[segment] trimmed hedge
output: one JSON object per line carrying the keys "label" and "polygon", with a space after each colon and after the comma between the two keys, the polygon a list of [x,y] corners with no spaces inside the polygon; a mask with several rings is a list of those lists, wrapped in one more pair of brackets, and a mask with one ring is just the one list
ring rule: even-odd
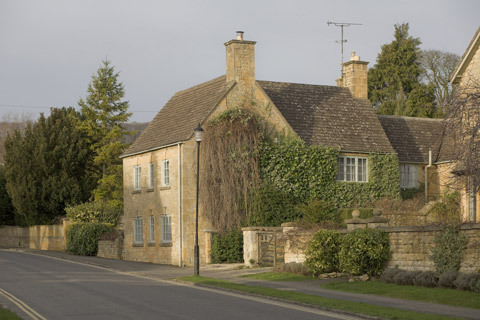
{"label": "trimmed hedge", "polygon": [[212,251],[212,263],[234,263],[243,262],[243,232],[236,230],[230,230],[223,234],[216,234],[213,236]]}
{"label": "trimmed hedge", "polygon": [[112,225],[116,225],[120,217],[123,213],[123,206],[114,205],[104,202],[87,202],[78,205],[67,207],[65,209],[67,217],[71,219],[72,222],[87,223],[108,223]]}
{"label": "trimmed hedge", "polygon": [[356,275],[366,274],[370,275],[376,275],[381,273],[386,263],[390,257],[390,253],[389,238],[386,232],[376,229],[367,229],[354,230],[344,235],[339,255],[340,268],[340,272]]}
{"label": "trimmed hedge", "polygon": [[335,230],[321,230],[314,234],[312,239],[308,244],[305,254],[306,258],[306,264],[310,271],[315,275],[322,274],[320,273],[335,272],[339,270],[339,252],[342,241],[341,234]]}
{"label": "trimmed hedge", "polygon": [[98,251],[98,246],[99,236],[104,233],[113,231],[113,226],[109,224],[101,223],[75,223],[67,226],[66,230],[67,250],[72,253],[78,255],[95,256]]}

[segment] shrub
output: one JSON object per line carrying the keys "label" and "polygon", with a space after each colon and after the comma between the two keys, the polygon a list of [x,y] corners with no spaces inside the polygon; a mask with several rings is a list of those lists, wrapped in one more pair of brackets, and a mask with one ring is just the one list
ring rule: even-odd
{"label": "shrub", "polygon": [[455,271],[459,270],[463,255],[463,252],[466,247],[467,241],[466,236],[460,233],[458,226],[447,226],[444,230],[435,237],[434,242],[435,245],[432,251],[431,259],[433,260],[437,273],[442,274],[448,271]]}
{"label": "shrub", "polygon": [[303,221],[307,223],[333,222],[339,223],[343,221],[341,221],[341,216],[337,213],[337,209],[330,203],[326,201],[322,200],[314,199],[306,204],[302,204],[297,207],[297,211],[301,212]]}
{"label": "shrub", "polygon": [[103,233],[110,232],[114,229],[111,225],[102,223],[74,223],[76,224],[69,225],[66,229],[67,250],[74,254],[80,255],[95,256],[98,250],[98,244],[99,236]]}
{"label": "shrub", "polygon": [[306,257],[306,264],[310,271],[315,275],[328,272],[334,272],[339,270],[339,252],[341,244],[341,236],[339,232],[334,230],[321,230],[316,232],[311,240],[308,244],[307,249],[305,253]]}
{"label": "shrub", "polygon": [[442,197],[442,201],[435,204],[430,211],[431,216],[434,223],[452,224],[456,224],[461,223],[460,208],[460,198],[459,193],[456,192],[452,193],[446,194]]}
{"label": "shrub", "polygon": [[480,292],[480,273],[478,272],[474,272],[472,273],[464,274],[460,274],[454,282],[456,288],[461,290],[468,291],[476,292]]}
{"label": "shrub", "polygon": [[394,277],[399,273],[403,271],[397,267],[393,268],[388,268],[383,271],[380,277],[380,281],[388,283],[394,283]]}
{"label": "shrub", "polygon": [[383,231],[375,229],[358,229],[344,235],[339,255],[340,269],[343,273],[348,273],[357,275],[362,274],[375,275],[380,273],[383,269],[390,256],[389,238],[387,233]]}
{"label": "shrub", "polygon": [[275,267],[275,270],[279,272],[285,272],[295,274],[299,274],[309,276],[313,274],[308,270],[307,266],[302,263],[290,262],[291,263],[281,264],[279,266]]}
{"label": "shrub", "polygon": [[438,279],[432,271],[423,271],[425,272],[421,272],[416,275],[413,281],[413,284],[417,286],[432,287],[437,287],[438,283]]}
{"label": "shrub", "polygon": [[448,271],[440,275],[438,283],[439,286],[445,288],[455,288],[455,283],[454,283],[457,278],[459,274],[458,271]]}
{"label": "shrub", "polygon": [[293,196],[274,187],[272,185],[266,184],[258,190],[254,198],[255,208],[253,215],[249,218],[248,225],[251,226],[279,226],[285,222],[292,222],[300,219],[300,213],[295,208],[296,202]]}
{"label": "shrub", "polygon": [[117,224],[120,217],[123,213],[123,205],[114,205],[104,202],[87,202],[74,206],[66,207],[65,209],[68,218],[70,218],[72,222],[89,223],[107,223],[115,226]]}
{"label": "shrub", "polygon": [[398,285],[413,285],[415,277],[421,272],[419,271],[403,271],[394,276],[394,283]]}
{"label": "shrub", "polygon": [[230,230],[223,234],[216,234],[213,236],[212,251],[212,263],[232,263],[243,262],[243,233],[238,230]]}

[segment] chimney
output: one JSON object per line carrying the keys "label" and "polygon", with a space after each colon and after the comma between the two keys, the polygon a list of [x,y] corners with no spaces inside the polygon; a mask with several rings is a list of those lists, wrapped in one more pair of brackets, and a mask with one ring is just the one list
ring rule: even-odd
{"label": "chimney", "polygon": [[253,90],[255,81],[255,60],[254,49],[255,41],[247,41],[243,39],[244,31],[237,31],[236,39],[225,42],[226,50],[226,75],[227,81],[236,81],[241,89]]}
{"label": "chimney", "polygon": [[368,62],[362,61],[361,62],[360,57],[355,55],[355,52],[352,51],[350,61],[346,62],[342,65],[343,69],[343,77],[337,80],[337,85],[349,88],[354,98],[359,98],[368,99],[368,93],[367,68]]}

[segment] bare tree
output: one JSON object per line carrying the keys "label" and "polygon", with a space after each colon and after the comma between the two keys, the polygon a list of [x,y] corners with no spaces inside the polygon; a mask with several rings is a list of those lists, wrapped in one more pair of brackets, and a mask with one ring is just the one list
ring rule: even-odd
{"label": "bare tree", "polygon": [[436,101],[438,108],[443,114],[447,114],[449,104],[451,103],[453,96],[453,89],[449,81],[450,77],[454,70],[460,58],[461,57],[456,54],[438,50],[427,50],[421,52],[420,61],[424,71],[422,75],[425,81],[433,86]]}

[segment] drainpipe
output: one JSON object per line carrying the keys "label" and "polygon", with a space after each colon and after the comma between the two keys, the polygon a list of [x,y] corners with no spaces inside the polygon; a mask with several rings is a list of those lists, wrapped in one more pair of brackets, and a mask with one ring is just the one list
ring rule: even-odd
{"label": "drainpipe", "polygon": [[428,176],[427,178],[428,168],[430,168],[432,165],[432,153],[430,148],[429,150],[429,164],[426,166],[425,167],[424,172],[425,170],[424,175],[425,193],[425,203],[429,202],[428,201]]}
{"label": "drainpipe", "polygon": [[177,155],[178,163],[178,178],[177,176],[178,182],[178,236],[178,243],[179,253],[178,251],[179,257],[179,267],[182,267],[182,219],[181,214],[182,210],[181,203],[181,199],[182,184],[181,177],[181,144],[180,142],[177,144],[178,148],[178,157]]}

